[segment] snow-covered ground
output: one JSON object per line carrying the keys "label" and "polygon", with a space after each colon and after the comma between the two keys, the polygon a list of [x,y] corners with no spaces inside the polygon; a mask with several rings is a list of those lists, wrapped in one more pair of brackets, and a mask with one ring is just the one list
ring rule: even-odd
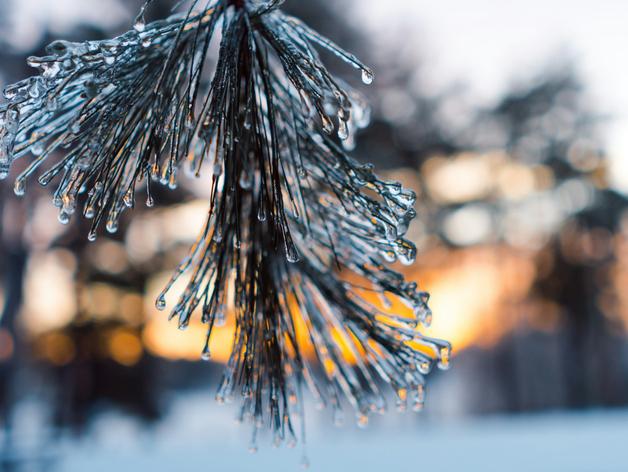
{"label": "snow-covered ground", "polygon": [[[387,416],[375,418],[369,429],[361,430],[351,424],[341,428],[332,427],[329,411],[309,411],[307,415],[308,427],[308,454],[311,469],[328,472],[341,471],[386,471],[390,470],[515,472],[522,471],[580,472],[628,471],[626,448],[628,437],[628,409],[618,409],[494,416],[449,420],[422,417],[411,412],[403,413],[390,412]],[[127,417],[108,414],[97,420],[93,434],[82,440],[66,440],[58,451],[59,469],[68,472],[183,471],[187,472],[266,471],[297,470],[301,463],[302,449],[298,446],[292,450],[283,445],[277,450],[270,449],[271,438],[267,435],[260,437],[258,454],[249,454],[249,426],[233,424],[236,406],[217,406],[208,391],[191,394],[183,394],[176,399],[168,416],[154,428],[147,429]]]}

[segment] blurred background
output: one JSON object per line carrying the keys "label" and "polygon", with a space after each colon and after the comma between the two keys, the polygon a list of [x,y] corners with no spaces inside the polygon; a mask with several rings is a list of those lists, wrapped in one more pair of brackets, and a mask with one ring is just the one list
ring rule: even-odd
{"label": "blurred background", "polygon": [[[492,0],[427,2],[422,0],[288,0],[284,8],[356,55],[376,72],[373,85],[363,86],[354,70],[328,55],[322,55],[332,71],[367,94],[374,108],[371,126],[360,133],[353,156],[418,192],[417,216],[407,235],[420,249],[415,265],[395,267],[429,293],[435,321],[426,334],[451,340],[454,350],[451,370],[429,375],[426,408],[421,414],[391,412],[374,420],[369,430],[333,428],[330,411],[308,411],[308,453],[313,469],[334,471],[417,467],[472,471],[626,471],[624,449],[628,433],[628,169],[627,4],[609,0]],[[15,197],[11,180],[0,182],[0,471],[169,470],[203,471],[280,470],[298,467],[300,450],[270,451],[271,436],[256,457],[248,454],[249,429],[233,423],[237,407],[215,405],[215,387],[228,354],[233,325],[214,332],[211,363],[199,361],[206,329],[198,320],[182,333],[153,307],[156,297],[204,223],[209,191],[204,180],[183,182],[176,191],[155,190],[156,208],[125,212],[120,232],[87,243],[87,223],[76,218],[69,226],[59,225],[48,190],[32,185],[24,198]],[[44,54],[43,47],[55,39],[102,39],[128,30],[143,0],[0,0],[0,87],[34,74],[24,58]],[[150,19],[167,16],[176,1],[155,0],[147,12]],[[28,164],[22,158],[14,163],[13,178]]]}

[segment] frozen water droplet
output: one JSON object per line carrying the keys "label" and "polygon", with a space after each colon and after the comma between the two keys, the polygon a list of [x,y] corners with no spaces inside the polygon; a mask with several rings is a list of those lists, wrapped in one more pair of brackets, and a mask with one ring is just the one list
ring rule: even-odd
{"label": "frozen water droplet", "polygon": [[72,43],[62,40],[57,40],[49,44],[46,48],[46,53],[59,57],[63,57],[74,49]]}
{"label": "frozen water droplet", "polygon": [[438,365],[439,369],[444,370],[445,370],[449,369],[450,365],[450,359],[451,349],[449,346],[445,346],[440,349],[440,354],[439,352],[440,359],[438,363]]}
{"label": "frozen water droplet", "polygon": [[327,116],[321,115],[322,125],[323,125],[323,129],[327,134],[331,134],[334,130],[334,126],[331,120],[326,117]]}
{"label": "frozen water droplet", "polygon": [[374,77],[373,72],[369,69],[363,69],[362,72],[362,80],[364,84],[369,85],[373,82]]}
{"label": "frozen water droplet", "polygon": [[141,45],[145,48],[149,47],[152,43],[152,37],[148,35],[141,39]]}
{"label": "frozen water droplet", "polygon": [[397,239],[397,231],[395,226],[388,223],[382,223],[384,224],[385,234],[386,239],[390,241],[393,241]]}
{"label": "frozen water droplet", "polygon": [[6,111],[4,128],[6,132],[13,135],[17,134],[19,128],[20,114],[18,110],[11,108]]}
{"label": "frozen water droplet", "polygon": [[216,226],[214,232],[212,236],[212,239],[217,242],[221,242],[223,238],[223,230],[222,223],[220,222],[216,224]]}
{"label": "frozen water droplet", "polygon": [[351,151],[355,150],[356,146],[356,140],[353,134],[349,134],[347,138],[348,139],[343,140],[342,143],[343,149],[347,151]]}
{"label": "frozen water droplet", "polygon": [[392,181],[388,181],[384,182],[385,191],[389,194],[395,196],[400,194],[402,190],[402,185],[400,182]]}
{"label": "frozen water droplet", "polygon": [[81,156],[77,161],[77,165],[79,169],[84,170],[90,169],[89,168],[91,164],[92,156],[90,151],[88,151],[81,155]]}
{"label": "frozen water droplet", "polygon": [[58,102],[56,96],[57,95],[52,94],[48,96],[46,100],[46,107],[47,111],[53,112],[57,110],[58,108]]}
{"label": "frozen water droplet", "polygon": [[70,124],[68,128],[70,132],[74,134],[74,135],[78,135],[80,132],[80,126],[81,126],[78,120],[73,120]]}
{"label": "frozen water droplet", "polygon": [[261,221],[265,221],[267,216],[266,213],[265,207],[263,205],[259,207],[258,214],[258,220]]}
{"label": "frozen water droplet", "polygon": [[128,208],[132,208],[134,205],[134,192],[132,188],[129,188],[125,194],[124,199],[123,197],[124,203]]}
{"label": "frozen water droplet", "polygon": [[364,429],[368,427],[369,421],[368,416],[365,414],[359,414],[357,422],[357,426],[361,428],[362,429]]}
{"label": "frozen water droplet", "polygon": [[248,189],[251,187],[252,183],[252,177],[249,172],[245,169],[242,169],[241,174],[240,172],[239,184],[242,189]]}
{"label": "frozen water droplet", "polygon": [[346,122],[342,120],[339,120],[339,122],[338,135],[339,139],[344,140],[348,139],[349,135],[348,127]]}
{"label": "frozen water droplet", "polygon": [[88,233],[87,239],[91,242],[95,241],[97,236],[95,231],[93,230]]}
{"label": "frozen water droplet", "polygon": [[397,260],[397,256],[395,252],[393,251],[383,251],[381,252],[382,256],[386,262],[391,263],[395,262]]}
{"label": "frozen water droplet", "polygon": [[146,28],[145,17],[145,13],[148,6],[153,0],[147,0],[142,6],[138,15],[135,19],[133,25],[134,29],[139,33],[144,32]]}
{"label": "frozen water droplet", "polygon": [[431,365],[427,360],[423,360],[425,361],[420,362],[417,366],[418,371],[423,374],[428,374],[431,369]]}
{"label": "frozen water droplet", "polygon": [[286,254],[286,258],[288,262],[295,263],[299,261],[299,253],[296,247],[292,241],[288,242],[286,242],[285,246]]}
{"label": "frozen water droplet", "polygon": [[150,194],[147,198],[146,202],[146,206],[150,208],[154,206],[154,201],[151,195]]}
{"label": "frozen water droplet", "polygon": [[144,32],[146,28],[145,18],[144,13],[144,9],[143,7],[140,13],[135,19],[134,23],[133,24],[133,28],[139,33]]}
{"label": "frozen water droplet", "polygon": [[70,220],[70,215],[66,213],[66,212],[62,210],[59,214],[58,217],[59,222],[64,225],[65,225],[69,224]]}
{"label": "frozen water droplet", "polygon": [[431,327],[432,319],[433,319],[431,309],[427,308],[425,311],[425,314],[423,318],[420,322],[422,327],[427,328]]}
{"label": "frozen water droplet", "polygon": [[43,154],[45,150],[45,143],[42,139],[33,144],[30,148],[30,152],[35,156],[39,156]]}
{"label": "frozen water droplet", "polygon": [[300,179],[303,180],[307,179],[308,175],[308,173],[306,169],[302,166],[300,166],[297,168],[299,180]]}
{"label": "frozen water droplet", "polygon": [[161,311],[162,311],[165,309],[166,305],[165,294],[161,293],[156,302],[156,308]]}
{"label": "frozen water droplet", "polygon": [[3,90],[3,95],[6,100],[11,100],[16,97],[19,91],[19,88],[14,86],[15,85],[7,85]]}
{"label": "frozen water droplet", "polygon": [[62,196],[62,202],[63,206],[62,207],[63,211],[70,215],[71,215],[75,212],[76,204],[76,198],[74,194],[70,193],[67,193]]}
{"label": "frozen water droplet", "polygon": [[26,181],[25,177],[19,177],[15,182],[14,189],[14,193],[18,196],[22,196],[25,194],[26,188]]}
{"label": "frozen water droplet", "polygon": [[36,77],[33,81],[28,91],[31,98],[36,98],[34,99],[41,97],[42,95],[45,91],[46,90],[40,77]]}
{"label": "frozen water droplet", "polygon": [[404,265],[408,266],[414,263],[416,256],[417,251],[415,245],[404,241],[399,247],[398,251],[398,255],[400,262]]}
{"label": "frozen water droplet", "polygon": [[106,226],[106,230],[110,233],[114,234],[113,233],[117,232],[118,228],[118,221],[116,218],[112,218],[108,220]]}

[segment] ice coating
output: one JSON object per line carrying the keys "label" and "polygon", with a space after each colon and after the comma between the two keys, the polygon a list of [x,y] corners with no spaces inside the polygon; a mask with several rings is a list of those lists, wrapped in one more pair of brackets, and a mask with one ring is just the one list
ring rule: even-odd
{"label": "ice coating", "polygon": [[[136,205],[136,188],[147,191],[146,204],[152,207],[151,184],[175,187],[179,168],[195,176],[206,170],[212,177],[209,213],[205,228],[156,302],[157,309],[166,310],[165,294],[186,270],[193,276],[169,314],[184,330],[196,312],[209,327],[201,357],[209,360],[212,330],[235,316],[236,329],[231,352],[216,398],[221,403],[242,397],[241,418],[253,424],[252,450],[257,450],[257,429],[270,427],[276,444],[296,441],[295,418],[303,416],[303,389],[307,389],[321,408],[326,404],[322,391],[328,392],[335,424],[346,420],[339,398],[345,396],[356,413],[357,425],[367,427],[370,414],[386,411],[386,400],[379,384],[388,383],[396,394],[396,409],[421,409],[425,399],[425,376],[434,365],[447,369],[452,349],[449,343],[424,337],[416,328],[428,326],[432,318],[427,295],[386,265],[392,262],[413,263],[417,248],[404,237],[414,216],[415,193],[396,182],[379,179],[371,165],[362,165],[343,152],[332,135],[335,129],[344,149],[355,146],[355,131],[368,125],[371,111],[363,95],[331,75],[320,61],[315,47],[327,48],[360,71],[364,84],[373,82],[373,72],[355,58],[299,21],[277,10],[284,1],[274,0],[254,8],[244,1],[219,0],[208,7],[147,24],[144,15],[150,1],[144,4],[130,31],[115,39],[77,43],[57,40],[47,48],[47,57],[27,59],[41,74],[4,88],[8,104],[0,108],[0,178],[6,178],[12,161],[30,152],[35,158],[15,182],[15,194],[23,195],[31,175],[39,166],[48,166],[38,181],[43,185],[60,178],[53,202],[59,209],[59,221],[66,225],[78,211],[79,193],[88,193],[81,213],[93,223],[87,238],[94,241],[99,225],[115,233],[121,213]],[[320,387],[296,334],[297,326],[305,326],[321,368],[325,388]],[[209,87],[203,88],[209,44],[213,36],[220,37],[220,50]],[[340,277],[348,271],[376,289],[374,299]],[[405,315],[385,310],[390,298],[398,298],[409,308]]]}

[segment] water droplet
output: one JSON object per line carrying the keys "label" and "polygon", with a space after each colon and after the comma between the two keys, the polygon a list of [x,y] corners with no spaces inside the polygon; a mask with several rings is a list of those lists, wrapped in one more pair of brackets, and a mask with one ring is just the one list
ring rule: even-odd
{"label": "water droplet", "polygon": [[413,405],[412,407],[413,411],[418,412],[422,411],[424,408],[424,401],[420,401],[416,399],[413,401]]}
{"label": "water droplet", "polygon": [[267,216],[266,213],[264,205],[263,204],[259,207],[258,214],[258,220],[261,221],[265,221]]}
{"label": "water droplet", "polygon": [[364,84],[369,85],[373,82],[374,77],[373,72],[369,69],[363,69],[362,72],[362,80]]}
{"label": "water droplet", "polygon": [[144,32],[146,28],[145,18],[144,14],[145,12],[143,7],[141,11],[139,14],[135,19],[133,24],[133,28],[139,33]]}
{"label": "water droplet", "polygon": [[6,100],[11,100],[16,97],[19,91],[19,88],[14,85],[7,85],[3,90],[3,95]]}
{"label": "water droplet", "polygon": [[349,132],[348,127],[346,121],[340,120],[339,121],[338,135],[339,139],[344,140],[348,139],[349,135]]}
{"label": "water droplet", "polygon": [[334,126],[331,120],[326,117],[327,116],[321,115],[322,125],[323,125],[323,129],[327,134],[331,134],[334,130]]}
{"label": "water droplet", "polygon": [[397,238],[397,231],[395,226],[391,224],[387,223],[383,223],[385,231],[385,236],[387,240],[391,241],[395,241]]}
{"label": "water droplet", "polygon": [[61,224],[65,225],[69,224],[70,220],[70,215],[63,211],[61,211],[58,216],[58,219]]}
{"label": "water droplet", "polygon": [[123,197],[124,203],[128,208],[133,208],[134,204],[134,193],[133,188],[129,188],[125,194],[124,199]]}
{"label": "water droplet", "polygon": [[106,226],[106,230],[110,233],[112,234],[118,231],[118,223],[117,218],[110,218],[107,222]]}
{"label": "water droplet", "polygon": [[395,195],[395,196],[400,194],[402,190],[402,185],[400,182],[394,181],[385,181],[384,184],[385,191],[391,195]]}
{"label": "water droplet", "polygon": [[418,371],[422,374],[427,374],[430,372],[431,368],[431,364],[426,360],[425,360],[418,363],[417,366]]}
{"label": "water droplet", "polygon": [[286,254],[286,258],[288,262],[295,263],[299,261],[299,253],[295,245],[291,240],[290,242],[286,242],[285,246]]}
{"label": "water droplet", "polygon": [[309,460],[305,455],[302,459],[301,463],[301,467],[304,468],[308,468],[310,465]]}
{"label": "water droplet", "polygon": [[35,156],[41,156],[44,152],[46,148],[45,147],[45,143],[42,139],[30,146],[30,152]]}
{"label": "water droplet", "polygon": [[361,414],[358,416],[357,425],[359,428],[364,429],[368,427],[369,421],[368,416],[364,414]]}
{"label": "water droplet", "polygon": [[46,107],[47,111],[53,112],[57,110],[58,108],[58,102],[56,96],[57,95],[52,94],[48,96],[46,100]]}
{"label": "water droplet", "polygon": [[421,326],[425,328],[429,328],[431,325],[433,317],[432,314],[431,309],[427,308],[425,311],[425,315],[424,315],[423,319],[420,320]]}
{"label": "water droplet", "polygon": [[206,345],[202,352],[201,359],[205,361],[209,361],[211,357],[209,346]]}
{"label": "water droplet", "polygon": [[95,241],[97,236],[95,231],[93,230],[91,230],[86,238],[91,242]]}
{"label": "water droplet", "polygon": [[61,40],[56,40],[50,44],[45,48],[47,54],[53,55],[59,57],[63,57],[72,51],[74,48],[73,44],[67,41]]}
{"label": "water droplet", "polygon": [[43,82],[40,77],[36,77],[33,81],[28,91],[31,98],[35,98],[36,99],[42,96],[46,89],[45,88]]}
{"label": "water droplet", "polygon": [[156,301],[156,307],[158,310],[162,311],[165,309],[166,305],[165,294],[163,294],[162,292]]}
{"label": "water droplet", "polygon": [[97,152],[98,151],[100,147],[100,143],[97,137],[95,136],[93,136],[93,137],[89,139],[88,144],[89,149],[93,152]]}
{"label": "water droplet", "polygon": [[25,177],[21,177],[15,180],[14,191],[15,195],[19,196],[23,196],[25,194],[26,188],[26,181]]}
{"label": "water droplet", "polygon": [[19,128],[20,114],[18,110],[10,108],[6,111],[4,128],[7,133],[14,135],[18,132]]}
{"label": "water droplet", "polygon": [[6,179],[8,177],[9,173],[9,169],[7,165],[5,164],[0,164],[0,180]]}
{"label": "water droplet", "polygon": [[393,263],[397,260],[397,256],[395,252],[393,251],[382,251],[381,254],[385,261],[389,263]]}
{"label": "water droplet", "polygon": [[80,128],[81,126],[79,120],[73,120],[70,124],[68,128],[70,131],[72,133],[76,135],[80,133]]}
{"label": "water droplet", "polygon": [[85,151],[77,161],[77,165],[79,169],[84,170],[85,170],[89,169],[92,160],[92,156],[91,152],[87,151],[86,153]]}
{"label": "water droplet", "polygon": [[243,168],[240,174],[239,183],[240,187],[243,189],[248,189],[251,187],[252,183],[252,177],[249,172],[245,169]]}
{"label": "water droplet", "polygon": [[63,211],[70,215],[74,214],[76,207],[76,198],[74,194],[72,193],[66,193],[62,195],[62,207]]}
{"label": "water droplet", "polygon": [[417,253],[416,246],[408,242],[404,241],[398,248],[397,252],[400,262],[404,265],[408,266],[414,263]]}
{"label": "water droplet", "polygon": [[245,111],[244,121],[243,124],[244,129],[249,130],[251,127],[251,112],[250,108],[247,107],[247,108]]}

